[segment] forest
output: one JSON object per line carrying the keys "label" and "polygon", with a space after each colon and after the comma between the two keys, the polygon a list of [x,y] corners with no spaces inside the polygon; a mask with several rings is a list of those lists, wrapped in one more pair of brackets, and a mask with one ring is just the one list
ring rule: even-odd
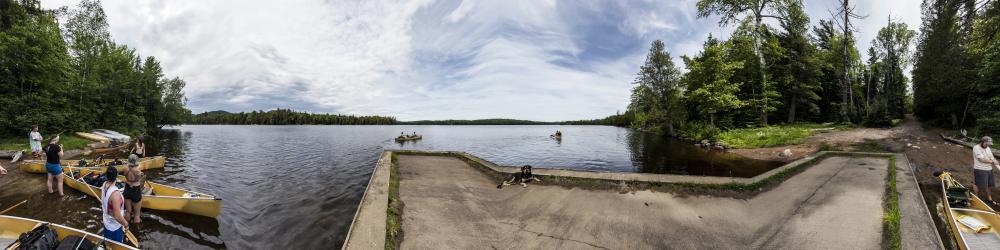
{"label": "forest", "polygon": [[250,125],[386,125],[397,124],[395,117],[371,116],[362,116],[331,114],[315,114],[303,112],[298,112],[287,109],[276,109],[268,111],[259,111],[232,113],[224,111],[212,111],[193,115],[187,124],[227,124]]}
{"label": "forest", "polygon": [[[735,30],[726,41],[709,35],[705,39],[702,51],[692,57],[681,56],[686,71],[675,65],[662,40],[653,41],[645,60],[634,80],[630,103],[625,113],[581,123],[627,126],[692,139],[710,139],[727,130],[771,126],[775,124],[832,123],[874,127],[892,126],[911,113],[925,123],[946,128],[966,128],[981,133],[1000,133],[1000,40],[996,35],[1000,25],[1000,1],[948,0],[924,0],[922,4],[922,26],[913,28],[889,18],[879,30],[867,51],[867,58],[861,58],[854,34],[861,17],[846,0],[841,0],[839,9],[830,11],[838,17],[820,21],[813,27],[801,0],[700,0],[697,4],[697,17],[721,16],[720,26],[735,26]],[[904,71],[912,65],[912,84]]]}
{"label": "forest", "polygon": [[39,125],[45,134],[60,131],[80,131],[96,128],[105,128],[131,133],[157,133],[162,126],[180,124],[191,114],[185,106],[186,99],[183,90],[185,82],[182,78],[165,76],[159,61],[151,56],[143,58],[135,49],[115,42],[111,37],[106,16],[99,2],[92,0],[82,0],[76,8],[42,9],[38,0],[0,0],[0,116],[0,136],[26,135],[33,124]]}

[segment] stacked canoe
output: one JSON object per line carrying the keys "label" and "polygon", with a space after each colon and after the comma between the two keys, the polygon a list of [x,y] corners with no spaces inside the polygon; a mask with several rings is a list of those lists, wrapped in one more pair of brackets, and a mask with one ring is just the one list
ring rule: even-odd
{"label": "stacked canoe", "polygon": [[981,249],[1000,249],[1000,215],[988,205],[958,182],[953,179],[950,173],[941,173],[937,176],[941,179],[941,189],[945,198],[942,202],[946,210],[946,220],[960,250]]}
{"label": "stacked canoe", "polygon": [[[211,195],[182,189],[152,182],[147,181],[144,185],[144,190],[151,190],[150,194],[144,194],[141,203],[143,209],[148,209],[177,212],[197,215],[215,218],[219,215],[221,209],[222,199]],[[79,178],[92,174],[102,174],[104,170],[99,170],[71,167],[67,167],[64,173],[65,176],[64,181],[70,187],[90,196],[100,199],[99,196],[101,192],[100,187],[96,187],[88,184]],[[121,183],[125,182],[124,176],[119,175],[118,178]]]}
{"label": "stacked canoe", "polygon": [[77,229],[61,225],[30,219],[20,217],[0,215],[0,241],[7,242],[13,242],[9,245],[0,246],[6,249],[19,249],[20,245],[17,238],[23,233],[28,232],[39,227],[47,227],[51,229],[55,232],[56,238],[60,241],[64,241],[68,237],[75,236],[91,242],[98,247],[103,245],[103,249],[120,250],[135,250],[139,249],[127,245],[109,240],[100,236]]}
{"label": "stacked canoe", "polygon": [[[164,168],[165,162],[165,157],[161,156],[156,156],[152,157],[145,157],[140,159],[139,164],[140,170],[159,169]],[[45,166],[45,160],[26,160],[21,162],[19,167],[21,171],[31,173],[46,173]],[[111,159],[105,159],[100,162],[90,162],[90,165],[82,168],[97,170],[104,168],[96,165],[106,165],[114,160]],[[65,172],[65,167],[78,165],[79,160],[61,160],[61,166],[63,166]],[[120,171],[125,171],[125,165],[119,165],[115,167]]]}

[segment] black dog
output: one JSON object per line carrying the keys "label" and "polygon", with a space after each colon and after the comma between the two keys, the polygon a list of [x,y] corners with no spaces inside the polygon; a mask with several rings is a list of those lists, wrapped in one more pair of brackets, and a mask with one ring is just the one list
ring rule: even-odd
{"label": "black dog", "polygon": [[541,180],[533,175],[531,171],[532,167],[530,165],[526,165],[521,168],[521,172],[513,174],[506,178],[505,178],[503,182],[496,187],[500,189],[504,186],[516,184],[520,184],[523,187],[527,187],[527,183],[533,181],[541,182]]}

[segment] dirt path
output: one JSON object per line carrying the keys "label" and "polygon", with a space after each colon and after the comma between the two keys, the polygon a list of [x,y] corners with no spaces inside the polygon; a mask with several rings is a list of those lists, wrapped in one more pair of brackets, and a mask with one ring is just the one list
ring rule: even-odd
{"label": "dirt path", "polygon": [[[972,186],[972,162],[971,149],[944,141],[939,134],[944,131],[940,129],[924,128],[921,123],[912,117],[908,117],[901,125],[890,129],[864,128],[816,134],[806,139],[803,144],[768,148],[748,149],[739,149],[729,151],[751,158],[773,160],[789,161],[803,157],[816,151],[824,143],[846,149],[850,149],[854,145],[870,140],[876,141],[883,150],[896,153],[904,153],[912,164],[925,201],[930,209],[946,247],[954,249],[952,238],[941,217],[943,214],[938,206],[941,200],[939,180],[931,174],[938,170],[949,171],[959,181],[968,186]],[[792,157],[783,158],[778,155],[785,149],[790,149],[793,153]],[[992,189],[992,196],[1000,198],[1000,189]]]}
{"label": "dirt path", "polygon": [[641,191],[626,193],[604,190],[589,190],[543,185],[495,189],[495,181],[458,159],[447,157],[400,155],[398,159],[400,179],[400,197],[404,204],[402,249],[696,249],[707,248],[730,249],[807,249],[811,248],[870,249],[882,248],[882,203],[888,160],[880,158],[830,157],[772,189],[749,199],[740,199],[705,196],[684,196],[668,193]]}

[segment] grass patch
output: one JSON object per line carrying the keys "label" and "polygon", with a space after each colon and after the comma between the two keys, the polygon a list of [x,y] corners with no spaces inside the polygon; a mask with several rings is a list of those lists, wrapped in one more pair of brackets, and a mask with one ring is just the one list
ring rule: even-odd
{"label": "grass patch", "polygon": [[790,125],[781,125],[764,127],[752,128],[733,129],[725,132],[719,133],[718,138],[727,146],[733,148],[757,148],[796,144],[802,143],[805,138],[813,134],[831,129],[842,129],[847,127],[843,125],[817,124],[794,124]]}
{"label": "grass patch", "polygon": [[838,151],[840,150],[837,146],[828,144],[827,143],[823,143],[819,145],[818,151]]}
{"label": "grass patch", "polygon": [[403,233],[401,225],[402,221],[402,202],[399,197],[399,182],[397,162],[397,158],[394,152],[391,157],[388,197],[389,203],[387,210],[385,249],[389,250],[394,249],[399,249],[399,246],[403,238]]}
{"label": "grass patch", "polygon": [[899,205],[896,181],[896,161],[895,156],[891,157],[889,166],[886,192],[889,199],[886,200],[885,213],[884,211],[883,222],[885,231],[884,233],[888,244],[887,249],[901,249],[901,241],[900,222]]}
{"label": "grass patch", "polygon": [[[23,137],[16,137],[0,138],[0,150],[21,150],[26,152],[30,152],[30,147],[28,144],[29,141],[26,135]],[[60,143],[67,147],[63,150],[81,149],[85,148],[90,141],[71,134],[64,134],[60,136]],[[44,136],[43,146],[48,143],[48,139],[55,135]]]}
{"label": "grass patch", "polygon": [[861,152],[886,152],[878,142],[873,140],[865,139],[865,142],[860,143],[853,145],[855,146],[855,150]]}

